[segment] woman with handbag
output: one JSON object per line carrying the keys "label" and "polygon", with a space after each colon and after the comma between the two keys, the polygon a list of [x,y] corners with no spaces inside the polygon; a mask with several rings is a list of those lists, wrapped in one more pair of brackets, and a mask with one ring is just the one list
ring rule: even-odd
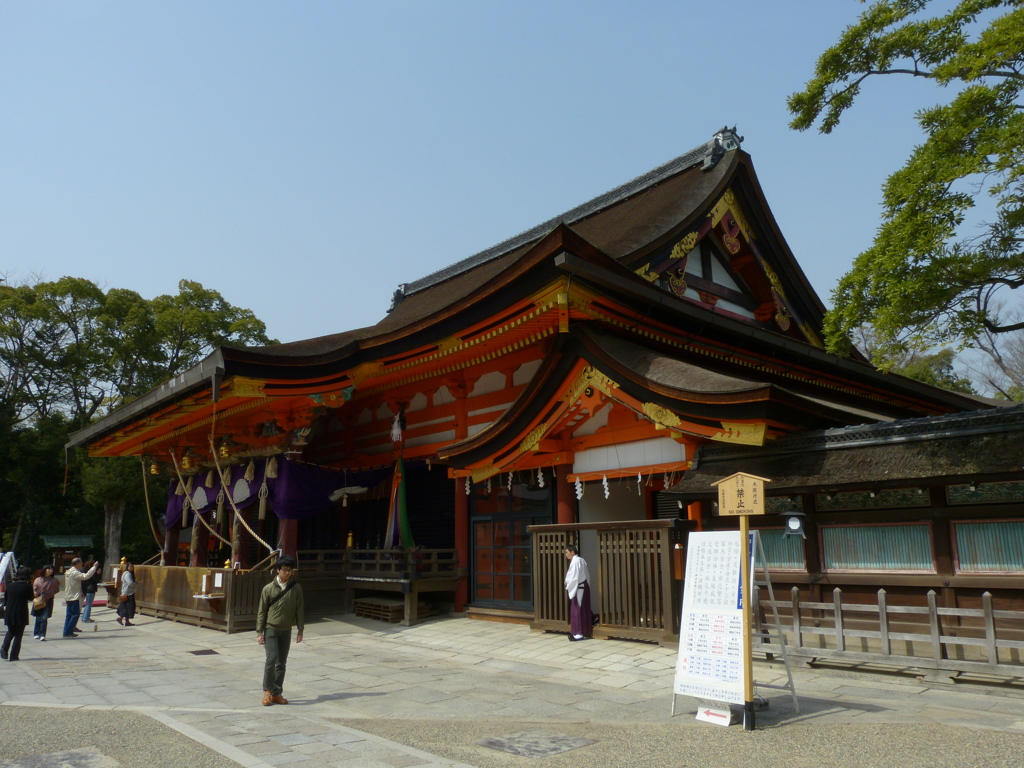
{"label": "woman with handbag", "polygon": [[33,582],[33,592],[34,596],[32,614],[35,618],[34,631],[35,640],[45,641],[48,619],[52,616],[55,596],[60,590],[59,580],[54,576],[55,570],[54,565],[45,565],[41,575]]}
{"label": "woman with handbag", "polygon": [[135,599],[135,593],[137,585],[134,575],[134,563],[127,563],[125,571],[121,577],[119,596],[119,603],[117,611],[117,621],[124,626],[134,626],[130,620],[135,617],[136,608]]}

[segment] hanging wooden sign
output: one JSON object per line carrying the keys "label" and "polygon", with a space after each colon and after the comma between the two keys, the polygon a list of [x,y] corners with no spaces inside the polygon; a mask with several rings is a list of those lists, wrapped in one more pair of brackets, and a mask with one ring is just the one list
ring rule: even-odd
{"label": "hanging wooden sign", "polygon": [[734,516],[761,515],[765,513],[764,504],[764,482],[772,482],[768,479],[740,472],[711,484],[718,487],[719,501],[719,516]]}

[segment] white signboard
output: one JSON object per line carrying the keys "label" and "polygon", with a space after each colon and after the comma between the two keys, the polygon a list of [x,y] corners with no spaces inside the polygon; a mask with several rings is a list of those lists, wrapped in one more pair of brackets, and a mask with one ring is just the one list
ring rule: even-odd
{"label": "white signboard", "polygon": [[741,572],[740,535],[738,531],[696,532],[689,534],[680,633],[679,651],[674,684],[674,694],[739,704],[744,704],[743,615],[740,592]]}

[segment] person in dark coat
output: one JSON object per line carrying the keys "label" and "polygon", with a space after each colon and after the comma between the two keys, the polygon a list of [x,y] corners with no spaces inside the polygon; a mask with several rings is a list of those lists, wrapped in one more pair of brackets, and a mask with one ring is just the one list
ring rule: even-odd
{"label": "person in dark coat", "polygon": [[6,600],[5,621],[8,629],[0,649],[0,658],[12,661],[19,661],[23,633],[29,622],[29,607],[33,599],[33,588],[29,582],[32,572],[28,567],[23,566],[17,569],[14,582],[8,585],[6,593]]}

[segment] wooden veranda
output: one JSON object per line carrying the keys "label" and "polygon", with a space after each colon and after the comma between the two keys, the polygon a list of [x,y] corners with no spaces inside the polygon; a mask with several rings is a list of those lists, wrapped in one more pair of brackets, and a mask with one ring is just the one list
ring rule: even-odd
{"label": "wooden veranda", "polygon": [[[307,613],[352,613],[356,597],[378,593],[396,594],[402,597],[404,610],[402,624],[411,626],[420,620],[419,596],[430,593],[454,593],[466,570],[458,568],[456,551],[452,549],[397,551],[347,549],[298,551],[298,578],[303,587]],[[273,577],[272,570],[235,570],[222,568],[142,565],[135,567],[138,586],[136,597],[138,611],[148,615],[220,630],[230,633],[255,630],[260,591]]]}

